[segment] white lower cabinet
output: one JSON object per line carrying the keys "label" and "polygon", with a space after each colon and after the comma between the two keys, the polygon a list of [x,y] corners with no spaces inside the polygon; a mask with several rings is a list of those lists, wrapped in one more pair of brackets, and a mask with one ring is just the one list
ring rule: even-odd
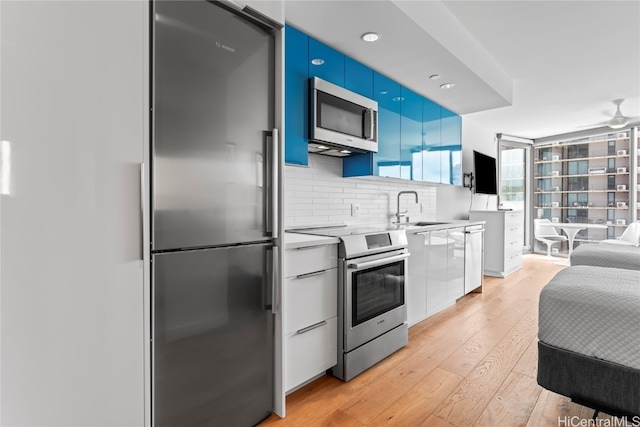
{"label": "white lower cabinet", "polygon": [[332,367],[337,364],[337,316],[306,327],[298,332],[294,332],[285,336],[285,350],[287,354],[287,365],[285,371],[285,390],[290,390]]}
{"label": "white lower cabinet", "polygon": [[484,268],[484,274],[497,277],[505,277],[522,267],[523,230],[524,222],[523,212],[519,211],[471,211],[469,219],[472,221],[485,221],[486,237],[485,241],[486,253]]}
{"label": "white lower cabinet", "polygon": [[410,252],[408,278],[406,292],[408,324],[411,326],[453,304],[467,292],[478,287],[466,286],[465,277],[466,265],[470,264],[466,257],[482,257],[482,253],[467,253],[465,226],[407,234]]}
{"label": "white lower cabinet", "polygon": [[427,297],[426,308],[426,315],[430,316],[455,303],[456,299],[464,295],[464,259],[465,255],[464,236],[464,227],[431,231],[425,240],[426,270],[426,277],[427,281],[426,288]]}
{"label": "white lower cabinet", "polygon": [[333,244],[292,249],[287,250],[285,254],[285,276],[283,301],[284,313],[284,332],[285,362],[284,376],[285,390],[290,391],[337,364],[337,299],[338,293],[337,246]]}

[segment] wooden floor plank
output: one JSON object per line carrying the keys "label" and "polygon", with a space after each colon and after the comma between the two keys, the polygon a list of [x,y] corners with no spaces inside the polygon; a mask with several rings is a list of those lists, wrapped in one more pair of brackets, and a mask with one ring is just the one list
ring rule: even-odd
{"label": "wooden floor plank", "polygon": [[517,311],[508,310],[501,315],[493,317],[487,324],[467,341],[453,354],[444,361],[439,367],[461,376],[466,376],[515,325],[519,321],[522,314]]}
{"label": "wooden floor plank", "polygon": [[449,394],[461,381],[462,377],[443,370],[436,368],[421,381],[401,395],[397,397],[393,404],[388,407],[369,423],[368,426],[418,426],[425,422],[435,408],[439,405],[443,398]]}
{"label": "wooden floor plank", "polygon": [[487,355],[437,409],[433,414],[452,424],[462,426],[470,426],[475,422],[522,355],[537,332],[537,317],[530,313],[522,319]]}
{"label": "wooden floor plank", "polygon": [[[451,424],[433,415],[431,415],[427,420],[427,421],[419,426],[420,427],[456,427]],[[413,427],[411,426],[407,424],[406,427]]]}
{"label": "wooden floor plank", "polygon": [[538,339],[534,338],[529,346],[523,355],[514,368],[514,371],[533,378],[537,378],[538,360],[538,354],[537,349],[538,343]]}
{"label": "wooden floor plank", "polygon": [[473,426],[480,427],[504,426],[517,427],[524,427],[528,421],[532,411],[543,388],[541,388],[532,377],[515,372],[511,372],[500,388],[493,397],[476,422]]}

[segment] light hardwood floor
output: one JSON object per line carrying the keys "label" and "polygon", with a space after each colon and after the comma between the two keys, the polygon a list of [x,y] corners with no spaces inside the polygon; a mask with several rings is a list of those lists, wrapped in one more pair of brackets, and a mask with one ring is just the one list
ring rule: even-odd
{"label": "light hardwood floor", "polygon": [[[584,425],[594,411],[572,403],[569,399],[543,389],[536,382],[537,360],[537,316],[539,291],[563,267],[561,262],[551,261],[536,255],[525,255],[522,269],[503,279],[485,277],[484,293],[467,295],[451,307],[409,329],[409,342],[407,346],[347,383],[326,375],[287,396],[287,416],[283,419],[273,415],[259,426],[405,426],[409,427],[426,426],[434,427],[457,426],[524,426],[531,427]],[[601,413],[600,419],[611,418]]]}

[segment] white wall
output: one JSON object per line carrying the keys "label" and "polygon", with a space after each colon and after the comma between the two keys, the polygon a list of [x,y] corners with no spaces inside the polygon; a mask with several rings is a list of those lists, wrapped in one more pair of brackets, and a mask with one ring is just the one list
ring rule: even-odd
{"label": "white wall", "polygon": [[[487,208],[496,209],[497,200],[495,196],[475,195],[467,188],[448,185],[438,185],[437,190],[437,218],[442,219],[467,219],[470,208],[481,210]],[[473,151],[476,150],[490,156],[496,157],[498,145],[496,135],[499,131],[491,130],[479,125],[466,115],[462,117],[462,169],[464,173],[473,172]]]}
{"label": "white wall", "polygon": [[[285,166],[285,228],[291,228],[314,225],[356,224],[361,225],[388,224],[395,219],[394,215],[397,210],[397,195],[399,191],[412,190],[418,192],[419,198],[418,205],[412,195],[402,195],[400,207],[402,211],[407,210],[411,221],[430,220],[436,219],[436,186],[433,184],[389,178],[371,177],[342,178],[342,159],[319,155],[310,154],[309,167]],[[357,204],[361,207],[356,217],[351,215],[351,204]]]}

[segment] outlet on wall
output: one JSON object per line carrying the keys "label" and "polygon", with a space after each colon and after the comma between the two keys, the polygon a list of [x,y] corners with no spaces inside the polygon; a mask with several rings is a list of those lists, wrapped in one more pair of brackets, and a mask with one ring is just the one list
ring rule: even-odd
{"label": "outlet on wall", "polygon": [[351,216],[353,217],[357,217],[359,213],[360,209],[360,205],[356,203],[352,203],[351,206]]}

